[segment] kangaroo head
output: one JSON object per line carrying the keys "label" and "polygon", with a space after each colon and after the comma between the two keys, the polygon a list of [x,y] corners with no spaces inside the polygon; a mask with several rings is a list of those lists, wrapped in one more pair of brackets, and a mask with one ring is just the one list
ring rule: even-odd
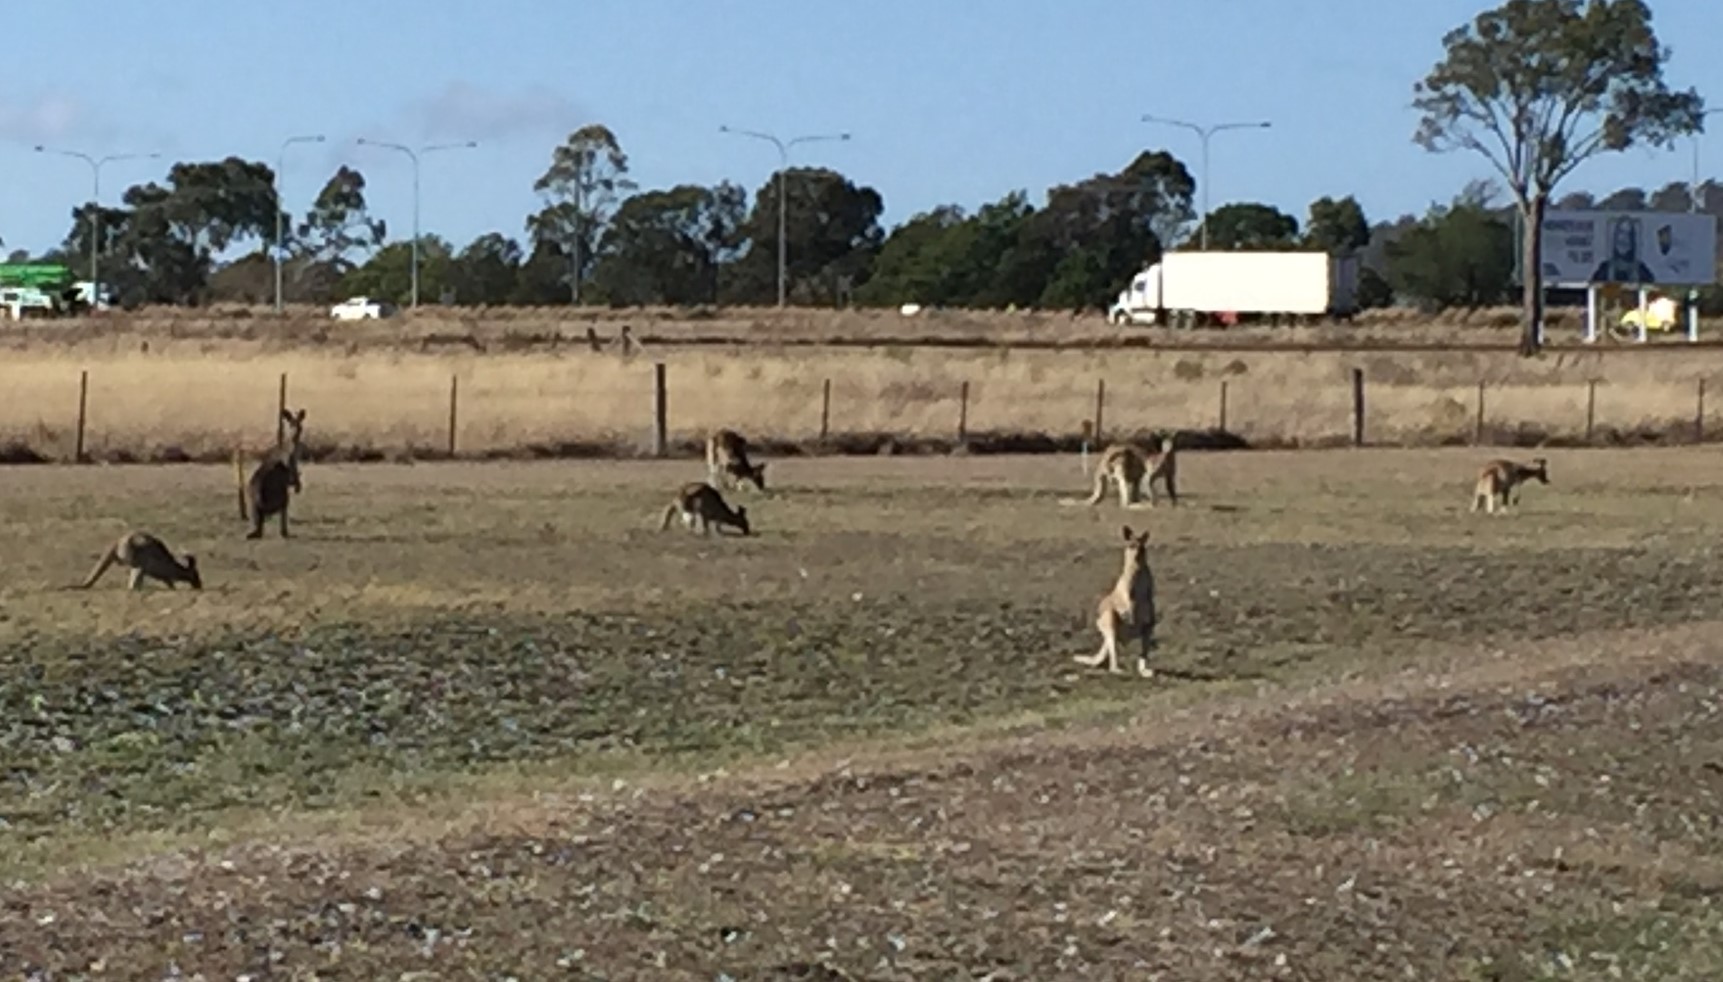
{"label": "kangaroo head", "polygon": [[746,536],[751,534],[751,530],[747,514],[746,506],[739,506],[734,509],[735,523],[742,535]]}
{"label": "kangaroo head", "polygon": [[1142,533],[1137,534],[1128,526],[1123,526],[1122,530],[1124,543],[1124,556],[1126,565],[1133,568],[1145,566],[1147,562],[1146,548],[1149,538],[1149,531],[1145,529]]}
{"label": "kangaroo head", "polygon": [[1547,460],[1541,457],[1532,459],[1532,465],[1535,472],[1534,476],[1542,483],[1548,484],[1549,480],[1547,472]]}
{"label": "kangaroo head", "polygon": [[291,489],[297,493],[302,493],[302,486],[299,471],[299,460],[303,450],[302,439],[306,410],[301,409],[296,412],[283,409],[282,416],[288,431],[286,435],[287,451],[285,462],[289,470],[289,481]]}
{"label": "kangaroo head", "polygon": [[766,464],[762,463],[751,467],[747,473],[748,479],[754,483],[759,490],[765,491],[765,476]]}
{"label": "kangaroo head", "polygon": [[187,553],[184,558],[183,565],[187,572],[186,581],[193,589],[202,590],[202,582],[195,555]]}
{"label": "kangaroo head", "polygon": [[288,429],[291,444],[298,445],[301,439],[307,410],[301,409],[296,412],[284,409],[281,411],[282,418]]}

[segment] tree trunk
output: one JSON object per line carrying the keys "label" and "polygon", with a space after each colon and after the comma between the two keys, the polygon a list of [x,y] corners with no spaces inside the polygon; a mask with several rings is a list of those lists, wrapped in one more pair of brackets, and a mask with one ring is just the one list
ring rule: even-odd
{"label": "tree trunk", "polygon": [[1535,356],[1541,348],[1544,313],[1544,297],[1541,261],[1542,226],[1547,206],[1547,196],[1541,192],[1535,192],[1529,197],[1528,206],[1521,209],[1523,227],[1521,260],[1523,299],[1523,317],[1522,334],[1518,350],[1520,355],[1526,357]]}

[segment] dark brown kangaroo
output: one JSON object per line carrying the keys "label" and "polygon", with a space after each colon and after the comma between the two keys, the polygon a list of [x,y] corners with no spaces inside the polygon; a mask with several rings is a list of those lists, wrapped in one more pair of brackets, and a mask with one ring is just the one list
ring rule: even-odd
{"label": "dark brown kangaroo", "polygon": [[243,464],[241,455],[236,451],[234,458],[236,477],[242,479],[239,489],[239,502],[241,518],[250,522],[251,528],[246,537],[250,539],[261,538],[264,523],[271,515],[279,515],[280,533],[283,538],[289,537],[288,510],[290,493],[302,493],[299,465],[302,450],[302,436],[306,410],[300,409],[297,413],[284,410],[282,416],[288,431],[282,443],[264,455],[248,479],[243,479]]}

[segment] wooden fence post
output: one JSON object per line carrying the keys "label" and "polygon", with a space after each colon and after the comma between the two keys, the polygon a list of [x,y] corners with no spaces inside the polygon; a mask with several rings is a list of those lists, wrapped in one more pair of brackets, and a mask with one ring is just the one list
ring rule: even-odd
{"label": "wooden fence post", "polygon": [[957,438],[959,442],[965,441],[967,434],[967,410],[969,398],[969,382],[966,380],[961,383],[960,392],[960,411],[957,432]]}
{"label": "wooden fence post", "polygon": [[1476,410],[1473,439],[1474,446],[1481,446],[1484,441],[1485,417],[1485,382],[1481,379],[1478,384]]}
{"label": "wooden fence post", "polygon": [[88,369],[80,372],[80,385],[77,424],[75,443],[74,463],[85,463],[88,384]]}
{"label": "wooden fence post", "polygon": [[1588,392],[1584,441],[1589,445],[1593,440],[1594,429],[1597,379],[1588,380]]}
{"label": "wooden fence post", "polygon": [[283,372],[279,377],[278,392],[278,409],[276,417],[277,438],[276,442],[278,446],[283,442],[285,435],[285,415],[287,411],[287,400],[288,378],[287,373]]}
{"label": "wooden fence post", "polygon": [[1697,382],[1697,403],[1695,421],[1695,443],[1704,443],[1705,421],[1705,380],[1702,376]]}
{"label": "wooden fence post", "polygon": [[1226,433],[1228,425],[1228,381],[1223,379],[1219,384],[1219,399],[1218,428],[1221,433]]}
{"label": "wooden fence post", "polygon": [[665,363],[659,362],[654,365],[654,432],[653,450],[654,456],[663,457],[667,452],[668,435],[667,416],[667,372]]}
{"label": "wooden fence post", "polygon": [[1353,428],[1352,441],[1355,447],[1364,446],[1365,424],[1365,396],[1364,373],[1361,368],[1354,368],[1351,373],[1352,377]]}
{"label": "wooden fence post", "polygon": [[1093,422],[1093,439],[1098,443],[1101,438],[1104,412],[1105,392],[1105,379],[1097,379],[1097,385],[1095,407]]}
{"label": "wooden fence post", "polygon": [[458,404],[458,376],[452,373],[449,400],[449,414],[447,440],[447,451],[450,458],[455,456],[457,448]]}
{"label": "wooden fence post", "polygon": [[828,440],[830,417],[832,384],[830,378],[823,380],[822,402],[820,426],[820,441]]}

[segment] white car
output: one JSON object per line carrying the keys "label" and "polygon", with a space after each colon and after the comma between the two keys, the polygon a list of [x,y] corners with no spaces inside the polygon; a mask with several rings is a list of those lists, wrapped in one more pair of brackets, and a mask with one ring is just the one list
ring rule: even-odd
{"label": "white car", "polygon": [[393,305],[385,301],[378,301],[365,297],[354,297],[332,307],[331,315],[334,319],[347,321],[354,320],[379,319],[392,316],[395,309]]}

